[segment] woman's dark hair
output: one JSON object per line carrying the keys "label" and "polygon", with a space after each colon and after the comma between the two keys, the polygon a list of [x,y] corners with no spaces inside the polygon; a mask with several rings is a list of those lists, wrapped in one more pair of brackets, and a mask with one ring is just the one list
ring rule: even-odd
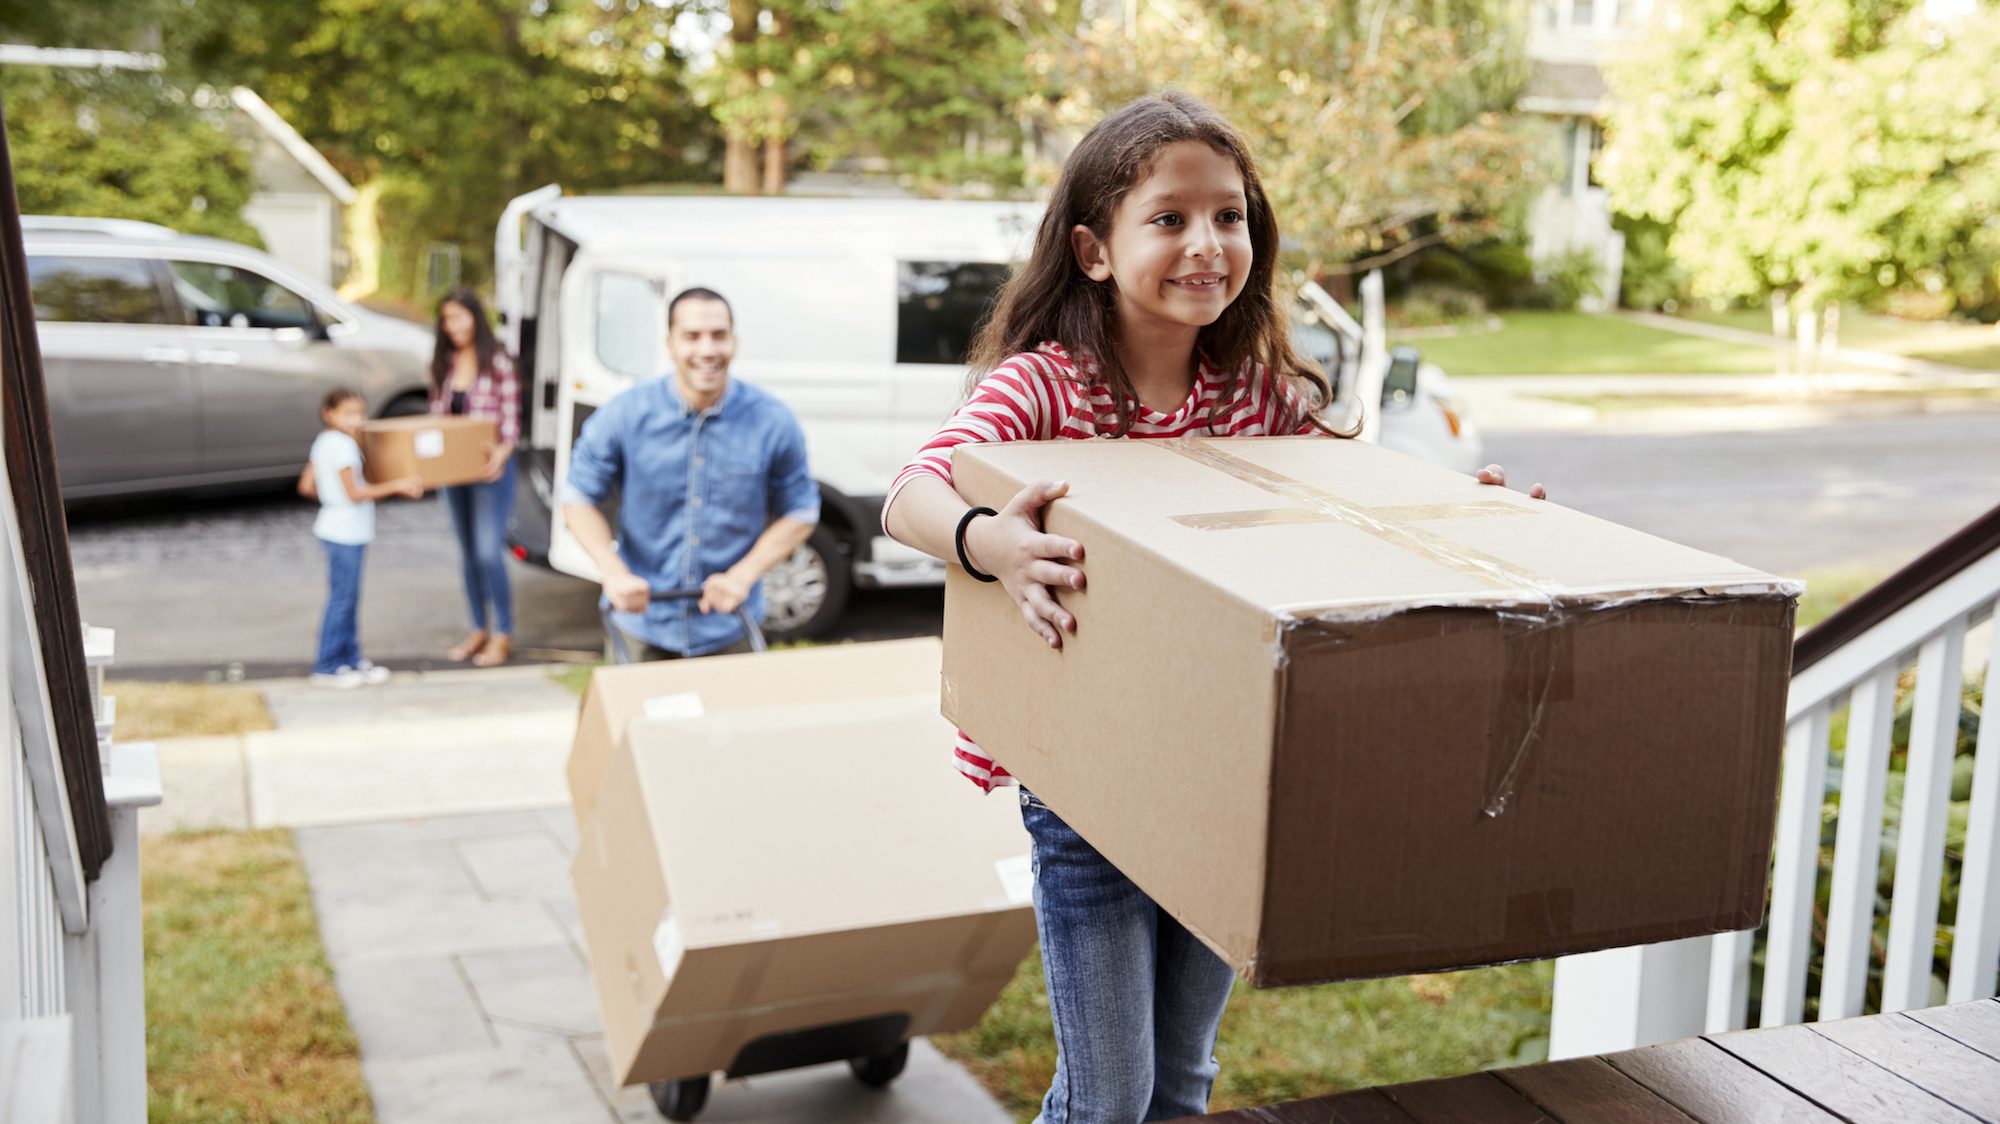
{"label": "woman's dark hair", "polygon": [[470,287],[459,287],[452,290],[439,301],[435,318],[435,340],[431,368],[431,380],[435,391],[442,392],[449,377],[452,359],[457,349],[446,333],[443,322],[443,311],[446,304],[457,304],[471,314],[474,327],[473,344],[481,372],[491,369],[499,344],[490,327],[482,302]]}
{"label": "woman's dark hair", "polygon": [[320,408],[322,415],[337,408],[348,400],[365,400],[363,395],[353,389],[343,386],[337,386],[332,388],[323,396]]}
{"label": "woman's dark hair", "polygon": [[[1288,318],[1274,293],[1280,238],[1273,212],[1244,140],[1216,110],[1185,93],[1171,92],[1133,100],[1091,128],[1068,158],[1040,224],[1030,258],[1008,281],[970,349],[974,384],[1011,355],[1032,350],[1045,339],[1058,342],[1074,356],[1091,356],[1118,406],[1117,433],[1128,433],[1134,390],[1118,356],[1114,286],[1089,279],[1073,255],[1071,231],[1080,224],[1100,238],[1108,237],[1116,207],[1150,172],[1162,148],[1184,140],[1206,144],[1235,162],[1243,181],[1253,260],[1243,290],[1215,321],[1198,332],[1197,349],[1217,369],[1264,379],[1266,393],[1276,402],[1283,433],[1307,418],[1330,435],[1353,436],[1333,429],[1317,416],[1332,400],[1327,377],[1291,347]],[[1234,388],[1234,401],[1214,403],[1210,418],[1224,417],[1252,389],[1246,382]]]}

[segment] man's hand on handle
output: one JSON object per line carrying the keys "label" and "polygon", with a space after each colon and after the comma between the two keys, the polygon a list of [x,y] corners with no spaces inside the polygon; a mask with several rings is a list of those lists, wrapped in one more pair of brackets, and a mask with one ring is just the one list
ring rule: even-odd
{"label": "man's hand on handle", "polygon": [[602,585],[605,597],[613,609],[629,613],[644,613],[648,606],[651,592],[650,585],[646,580],[622,568],[605,574]]}
{"label": "man's hand on handle", "polygon": [[731,571],[724,571],[709,576],[703,583],[698,606],[700,613],[734,613],[749,597],[755,580],[747,580]]}

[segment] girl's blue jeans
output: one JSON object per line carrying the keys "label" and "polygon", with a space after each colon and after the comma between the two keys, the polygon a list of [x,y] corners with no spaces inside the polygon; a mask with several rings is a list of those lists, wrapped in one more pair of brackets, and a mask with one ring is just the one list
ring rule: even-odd
{"label": "girl's blue jeans", "polygon": [[332,674],[346,667],[358,666],[361,656],[358,638],[358,603],[366,545],[336,543],[321,540],[328,558],[329,589],[313,671],[317,674]]}
{"label": "girl's blue jeans", "polygon": [[516,497],[516,469],[511,459],[499,480],[443,488],[443,495],[461,551],[463,585],[473,628],[512,635],[514,628],[510,583],[506,565],[507,549],[506,536]]}
{"label": "girl's blue jeans", "polygon": [[1234,977],[1230,969],[1032,794],[1021,789],[1023,820],[1031,836],[1035,907],[1058,1053],[1056,1073],[1037,1124],[1135,1124],[1203,1114],[1219,1067],[1212,1050]]}

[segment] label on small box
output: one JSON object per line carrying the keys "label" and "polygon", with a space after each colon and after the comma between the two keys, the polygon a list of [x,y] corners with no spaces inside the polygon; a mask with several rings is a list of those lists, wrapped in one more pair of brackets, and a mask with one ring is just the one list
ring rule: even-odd
{"label": "label on small box", "polygon": [[692,719],[705,717],[705,709],[700,694],[692,692],[684,692],[648,698],[643,704],[643,712],[648,719],[659,720]]}
{"label": "label on small box", "polygon": [[664,913],[653,935],[652,944],[665,979],[672,979],[686,951],[683,937],[674,921],[672,909],[668,908]]}
{"label": "label on small box", "polygon": [[1031,904],[1034,878],[1030,855],[1023,854],[996,861],[994,865],[1007,899],[1012,905]]}
{"label": "label on small box", "polygon": [[413,436],[413,454],[420,459],[433,459],[444,456],[445,450],[445,435],[441,429],[424,429],[415,432]]}

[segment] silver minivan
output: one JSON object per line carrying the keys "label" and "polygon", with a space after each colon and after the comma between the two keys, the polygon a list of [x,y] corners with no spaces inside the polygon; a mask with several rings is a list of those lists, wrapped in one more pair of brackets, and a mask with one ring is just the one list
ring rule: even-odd
{"label": "silver minivan", "polygon": [[153,223],[24,215],[22,226],[63,496],[71,499],[293,479],[320,427],[318,406],[329,388],[346,385],[363,395],[373,416],[423,412],[433,335],[426,327],[355,307],[260,251],[236,243],[181,234]]}

